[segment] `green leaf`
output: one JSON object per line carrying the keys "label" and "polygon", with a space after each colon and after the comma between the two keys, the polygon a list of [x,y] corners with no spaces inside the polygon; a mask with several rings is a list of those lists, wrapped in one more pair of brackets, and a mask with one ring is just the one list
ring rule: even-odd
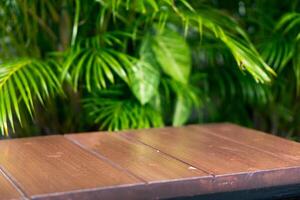
{"label": "green leaf", "polygon": [[149,102],[156,92],[157,92],[160,78],[160,73],[158,69],[157,62],[155,62],[154,56],[149,42],[151,38],[147,36],[146,36],[141,46],[140,55],[140,59],[136,61],[135,65],[132,66],[132,69],[130,75],[130,81],[129,86],[131,90],[136,97],[140,102],[143,105]]}
{"label": "green leaf", "polygon": [[177,98],[175,108],[173,119],[173,126],[180,126],[184,124],[188,119],[190,117],[191,111],[191,105],[189,100],[182,95],[179,95]]}
{"label": "green leaf", "polygon": [[146,104],[153,96],[157,90],[159,83],[159,79],[160,75],[158,70],[155,67],[148,63],[142,60],[140,60],[136,62],[136,63],[132,68],[132,72],[130,76],[130,83],[129,85],[134,95],[135,95],[142,105]]}
{"label": "green leaf", "polygon": [[191,68],[191,57],[190,50],[187,44],[182,36],[175,32],[170,30],[164,29],[163,33],[159,34],[155,37],[153,47],[153,51],[158,62],[165,73],[174,79],[182,83],[187,83],[189,79]]}

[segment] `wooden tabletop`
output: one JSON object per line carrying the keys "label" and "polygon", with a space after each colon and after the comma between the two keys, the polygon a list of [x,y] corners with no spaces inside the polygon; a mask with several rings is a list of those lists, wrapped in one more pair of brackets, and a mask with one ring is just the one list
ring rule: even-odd
{"label": "wooden tabletop", "polygon": [[209,194],[213,193],[255,189],[296,184],[300,184],[300,144],[257,131],[230,124],[211,124],[207,125],[192,125],[180,128],[165,128],[134,131],[127,131],[111,133],[105,132],[74,134],[70,134],[63,136],[53,136],[6,140],[0,141],[0,199],[159,199]]}

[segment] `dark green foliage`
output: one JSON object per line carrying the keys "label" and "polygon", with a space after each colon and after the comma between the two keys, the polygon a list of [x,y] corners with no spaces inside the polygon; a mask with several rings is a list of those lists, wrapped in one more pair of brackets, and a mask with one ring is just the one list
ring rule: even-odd
{"label": "dark green foliage", "polygon": [[158,127],[166,125],[180,126],[190,122],[231,121],[263,129],[274,133],[293,137],[300,128],[298,119],[300,86],[300,4],[296,1],[270,1],[264,0],[249,1],[189,0],[16,0],[2,0],[0,4],[0,121],[1,134],[11,136],[24,136],[29,134],[95,130],[120,130],[124,129]]}

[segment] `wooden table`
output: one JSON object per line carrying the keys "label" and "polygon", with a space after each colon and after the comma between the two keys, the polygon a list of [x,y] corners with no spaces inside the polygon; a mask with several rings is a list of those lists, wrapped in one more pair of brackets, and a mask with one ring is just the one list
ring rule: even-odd
{"label": "wooden table", "polygon": [[0,199],[154,199],[195,196],[237,191],[250,191],[262,188],[293,186],[300,184],[300,144],[257,131],[230,124],[211,124],[202,126],[192,125],[180,128],[166,128],[119,132],[115,133],[89,133],[7,140],[0,141]]}

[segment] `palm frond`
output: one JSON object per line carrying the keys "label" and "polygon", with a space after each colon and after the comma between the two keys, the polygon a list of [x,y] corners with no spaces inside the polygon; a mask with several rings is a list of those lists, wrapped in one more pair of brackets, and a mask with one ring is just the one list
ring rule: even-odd
{"label": "palm frond", "polygon": [[280,20],[277,24],[275,28],[275,30],[279,30],[282,29],[284,33],[287,33],[293,31],[298,35],[300,32],[299,33],[300,21],[300,13],[292,12],[294,13],[286,13]]}
{"label": "palm frond", "polygon": [[[237,63],[241,70],[245,70],[249,72],[257,81],[262,82],[270,82],[275,73],[270,66],[267,65],[248,38],[246,33],[238,25],[235,21],[226,15],[213,9],[208,8],[204,8],[194,13],[186,13],[184,17],[188,20],[190,25],[198,30],[202,34],[211,34],[220,40],[228,47],[235,59]],[[203,30],[206,28],[209,32]]]}
{"label": "palm frond", "polygon": [[285,68],[292,66],[295,73],[296,82],[297,88],[297,94],[299,91],[299,85],[298,83],[300,79],[299,72],[299,66],[298,57],[299,51],[298,47],[299,43],[297,40],[297,34],[299,34],[300,20],[300,13],[288,13],[281,17],[274,30],[272,37],[267,37],[264,41],[260,46],[261,52],[262,57],[267,61],[270,66],[272,66],[277,73],[281,73]]}
{"label": "palm frond", "polygon": [[88,97],[83,100],[84,108],[86,109],[94,123],[99,125],[99,130],[110,130],[112,131],[128,129],[137,129],[155,127],[159,127],[163,125],[163,121],[160,113],[154,109],[149,105],[142,105],[134,99],[128,98],[124,98],[124,91],[119,90],[115,91],[111,89],[107,90],[103,90],[94,96]]}
{"label": "palm frond", "polygon": [[111,10],[112,11],[114,16],[116,17],[121,14],[119,13],[123,10],[133,10],[137,12],[143,13],[152,12],[158,12],[159,10],[159,2],[155,0],[139,0],[141,1],[127,0],[123,1],[117,0],[111,0],[113,1],[107,0],[95,0],[98,2],[107,10]]}
{"label": "palm frond", "polygon": [[78,47],[71,50],[68,54],[68,56],[63,66],[63,70],[62,72],[61,79],[64,80],[70,75],[73,86],[75,90],[78,90],[80,81],[85,83],[87,91],[92,91],[93,88],[99,89],[107,87],[107,80],[111,83],[115,82],[116,75],[120,78],[127,83],[128,81],[128,71],[132,65],[134,59],[130,56],[124,53],[117,51],[113,49],[97,47],[86,47],[82,48]]}
{"label": "palm frond", "polygon": [[274,70],[279,74],[282,70],[293,57],[294,55],[295,49],[295,45],[291,40],[290,38],[287,38],[280,34],[277,34],[270,38],[264,40],[264,41],[260,46],[261,51],[261,55]]}
{"label": "palm frond", "polygon": [[293,66],[293,70],[295,75],[296,83],[296,91],[297,89],[296,94],[299,95],[300,93],[300,55],[299,57],[300,53],[300,42],[297,42],[296,45],[295,50],[295,54],[293,58],[292,57]]}
{"label": "palm frond", "polygon": [[[270,90],[270,85],[263,84],[255,82],[249,75],[240,73],[236,69],[231,69],[230,65],[222,68],[214,68],[206,69],[207,73],[212,74],[208,78],[209,84],[208,82],[209,88],[209,92],[212,97],[216,98],[221,101],[226,102],[243,102],[244,104],[260,106],[267,104],[271,100],[272,96]],[[221,72],[222,77],[217,76]]]}
{"label": "palm frond", "polygon": [[21,58],[13,61],[6,62],[0,63],[0,103],[1,107],[0,120],[0,128],[2,133],[8,133],[9,123],[14,129],[14,116],[16,116],[19,122],[22,122],[20,111],[21,104],[24,104],[28,112],[33,116],[34,102],[36,98],[42,103],[44,99],[56,93],[60,92],[60,85],[54,73],[54,69],[51,66],[51,64],[37,60],[29,58]]}
{"label": "palm frond", "polygon": [[180,0],[175,2],[174,0],[137,0],[139,1],[133,0],[123,0],[125,1],[117,0],[95,0],[98,2],[103,6],[107,8],[111,8],[111,9],[116,16],[122,9],[127,10],[133,10],[137,12],[145,14],[146,13],[153,13],[151,14],[158,12],[162,9],[166,9],[166,5],[176,10],[176,4],[180,3],[182,5],[190,10],[193,10],[192,6],[189,4],[187,0]]}

